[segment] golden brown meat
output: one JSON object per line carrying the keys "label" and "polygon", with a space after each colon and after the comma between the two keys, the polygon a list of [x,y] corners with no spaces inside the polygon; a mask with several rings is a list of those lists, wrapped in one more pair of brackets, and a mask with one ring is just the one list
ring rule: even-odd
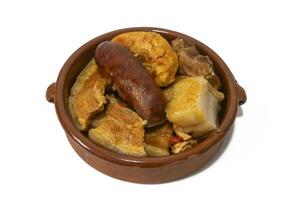
{"label": "golden brown meat", "polygon": [[205,78],[201,76],[196,76],[194,77],[184,77],[174,83],[168,90],[168,102],[166,107],[167,119],[175,125],[181,132],[186,133],[190,133],[193,137],[201,136],[213,130],[217,129],[218,125],[218,113],[219,103],[224,97],[224,95],[211,86]]}
{"label": "golden brown meat", "polygon": [[154,75],[156,84],[159,86],[167,86],[175,80],[175,76],[178,68],[178,58],[176,54],[168,42],[162,36],[157,33],[151,32],[127,32],[119,35],[112,39],[113,42],[116,42],[121,44],[128,48],[135,56],[142,60],[144,66],[150,74]]}
{"label": "golden brown meat", "polygon": [[99,73],[98,68],[96,64],[94,59],[92,59],[78,76],[71,90],[68,103],[70,112],[73,120],[77,128],[82,131],[87,129],[90,123],[90,119],[97,113],[103,110],[106,99],[104,95],[106,84],[107,86],[107,80]]}
{"label": "golden brown meat", "polygon": [[107,109],[106,114],[98,118],[97,127],[89,130],[89,138],[96,143],[102,146],[117,152],[128,155],[137,156],[145,156],[146,154],[144,148],[144,126],[146,123],[143,119],[139,117],[137,113],[126,107],[121,103],[113,97],[108,97],[110,102]]}
{"label": "golden brown meat", "polygon": [[169,148],[171,144],[171,137],[173,134],[172,126],[169,122],[161,127],[157,128],[156,130],[149,132],[145,134],[145,149],[148,156],[163,156],[168,155],[170,154],[169,149]]}

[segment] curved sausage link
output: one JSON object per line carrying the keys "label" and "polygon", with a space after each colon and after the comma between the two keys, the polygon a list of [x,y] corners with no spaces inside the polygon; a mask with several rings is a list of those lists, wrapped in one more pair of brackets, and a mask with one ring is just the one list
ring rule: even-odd
{"label": "curved sausage link", "polygon": [[148,121],[148,126],[153,126],[159,124],[165,120],[165,114],[164,110],[166,105],[166,100],[162,91],[155,83],[154,79],[147,71],[139,60],[125,47],[119,44],[108,41],[104,41],[98,45],[95,52],[95,58],[98,66],[103,67],[104,71],[110,78],[112,82],[116,87],[121,97],[144,119]]}

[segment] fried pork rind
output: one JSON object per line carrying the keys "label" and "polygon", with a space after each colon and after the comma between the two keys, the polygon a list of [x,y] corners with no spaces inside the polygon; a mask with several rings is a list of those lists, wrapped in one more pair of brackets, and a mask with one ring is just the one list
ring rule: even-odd
{"label": "fried pork rind", "polygon": [[168,42],[162,36],[157,33],[153,32],[127,32],[119,35],[112,39],[113,42],[116,42],[121,44],[128,48],[135,56],[142,60],[144,66],[150,74],[154,75],[155,81],[158,86],[167,86],[175,80],[175,76],[178,68],[178,58],[176,54]]}
{"label": "fried pork rind", "polygon": [[146,156],[144,148],[144,126],[146,123],[139,115],[127,107],[126,107],[116,99],[113,97],[108,97],[110,102],[107,109],[106,114],[98,116],[97,123],[97,127],[89,130],[88,137],[97,144],[107,148],[113,151],[123,154],[135,156]]}
{"label": "fried pork rind", "polygon": [[153,131],[149,132],[145,134],[145,149],[148,156],[163,156],[168,155],[170,154],[169,149],[169,148],[171,144],[170,142],[173,131],[172,129],[172,125],[168,123],[160,127]]}
{"label": "fried pork rind", "polygon": [[96,64],[94,59],[92,59],[78,76],[75,83],[72,87],[68,101],[69,109],[73,120],[77,128],[81,131],[87,130],[90,124],[90,119],[97,113],[103,110],[104,105],[107,101],[104,95],[106,84],[107,86],[107,80],[99,73],[98,68]]}
{"label": "fried pork rind", "polygon": [[168,95],[168,102],[165,110],[167,115],[167,119],[175,125],[180,131],[184,133],[188,133],[194,137],[202,136],[218,128],[218,113],[219,103],[224,99],[224,95],[211,86],[205,78],[201,76],[196,76],[194,77],[180,77],[180,80],[176,81],[167,89],[163,92]]}
{"label": "fried pork rind", "polygon": [[180,75],[195,76],[203,76],[208,80],[210,84],[218,90],[220,90],[221,86],[221,82],[217,75],[215,73],[213,69],[213,63],[209,57],[207,56],[200,55],[196,47],[195,46],[188,43],[182,39],[181,38],[177,38],[171,42],[172,46],[172,47],[176,52],[179,58],[179,67],[178,72]]}
{"label": "fried pork rind", "polygon": [[174,123],[173,126],[173,128],[176,135],[180,138],[185,141],[191,139],[192,137],[192,136],[184,132],[184,131],[181,127],[177,127]]}
{"label": "fried pork rind", "polygon": [[186,150],[191,148],[195,145],[197,144],[197,140],[193,139],[191,139],[189,140],[177,143],[171,146],[171,152],[174,154],[180,153]]}

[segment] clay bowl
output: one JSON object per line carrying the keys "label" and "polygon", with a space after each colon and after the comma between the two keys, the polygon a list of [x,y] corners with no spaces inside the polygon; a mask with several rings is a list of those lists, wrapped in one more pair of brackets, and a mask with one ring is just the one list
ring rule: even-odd
{"label": "clay bowl", "polygon": [[[148,27],[136,27],[134,28],[129,28],[113,31],[99,36],[85,44],[72,54],[63,66],[59,74],[57,81],[49,86],[46,93],[46,97],[49,102],[55,103],[56,112],[59,120],[66,133],[66,135],[71,145],[80,157],[93,167],[103,173],[116,178],[127,181],[141,183],[159,183],[172,181],[189,175],[199,169],[209,161],[218,151],[226,135],[233,124],[236,117],[238,106],[246,102],[246,95],[244,89],[238,85],[233,75],[227,66],[219,56],[212,50],[201,42],[186,35],[173,31],[165,29]],[[220,77],[223,87],[223,91],[226,97],[223,103],[220,115],[220,129],[189,150],[179,154],[154,158],[152,157],[135,157],[119,154],[97,145],[90,140],[75,127],[71,119],[67,104],[67,100],[72,86],[77,76],[92,57],[93,57],[96,46],[103,41],[110,40],[118,34],[132,31],[152,31],[157,32],[169,41],[179,37],[195,44],[201,54],[207,55],[212,59],[216,73]]]}

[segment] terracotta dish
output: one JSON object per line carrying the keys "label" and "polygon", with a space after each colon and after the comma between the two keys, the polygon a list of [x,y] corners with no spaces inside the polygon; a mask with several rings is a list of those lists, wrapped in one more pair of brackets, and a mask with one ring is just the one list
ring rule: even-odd
{"label": "terracotta dish", "polygon": [[[136,27],[134,28],[128,28],[114,31],[104,34],[93,39],[85,44],[72,54],[63,66],[56,81],[49,86],[46,93],[47,100],[55,104],[56,112],[59,120],[66,133],[68,140],[78,155],[90,165],[101,172],[110,176],[127,181],[141,183],[160,183],[175,180],[189,175],[199,169],[209,161],[218,151],[226,135],[233,124],[236,117],[238,106],[246,102],[246,94],[243,88],[239,86],[232,73],[222,59],[212,50],[201,42],[186,35],[173,31],[165,29],[148,27]],[[173,155],[158,157],[136,157],[119,154],[111,151],[94,143],[84,134],[77,129],[73,123],[69,112],[67,103],[71,88],[75,81],[77,76],[94,55],[94,51],[97,45],[103,41],[110,40],[121,33],[129,32],[131,31],[153,31],[159,33],[170,42],[172,40],[178,37],[182,38],[195,44],[201,54],[209,56],[213,62],[215,72],[220,78],[223,86],[222,91],[225,95],[220,114],[220,129],[189,150]]]}

